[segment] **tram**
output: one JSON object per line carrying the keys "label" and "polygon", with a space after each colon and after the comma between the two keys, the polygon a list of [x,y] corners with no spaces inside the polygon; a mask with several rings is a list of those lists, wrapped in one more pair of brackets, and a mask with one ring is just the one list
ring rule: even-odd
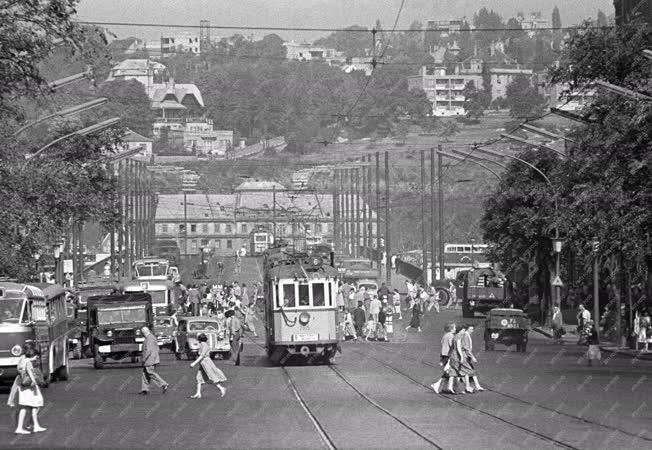
{"label": "tram", "polygon": [[136,293],[146,293],[150,295],[153,310],[155,315],[168,315],[178,303],[181,296],[181,288],[175,283],[169,280],[132,280],[121,283],[118,287],[118,291],[125,295]]}
{"label": "tram", "polygon": [[266,346],[269,358],[272,362],[283,365],[293,354],[302,357],[309,362],[321,362],[331,364],[339,347],[337,336],[337,312],[336,299],[338,271],[327,261],[318,256],[310,256],[304,253],[288,253],[279,249],[271,249],[266,253],[264,279]]}
{"label": "tram", "polygon": [[40,354],[34,365],[40,369],[46,384],[55,379],[64,381],[69,379],[68,338],[68,318],[66,306],[66,292],[61,286],[44,284],[31,285],[9,282],[0,282],[0,382],[12,383],[17,375],[17,362],[22,353],[22,346],[27,341],[34,341]]}
{"label": "tram", "polygon": [[250,254],[257,256],[263,255],[265,251],[269,249],[274,243],[274,237],[272,233],[264,226],[259,225],[254,228],[250,234]]}

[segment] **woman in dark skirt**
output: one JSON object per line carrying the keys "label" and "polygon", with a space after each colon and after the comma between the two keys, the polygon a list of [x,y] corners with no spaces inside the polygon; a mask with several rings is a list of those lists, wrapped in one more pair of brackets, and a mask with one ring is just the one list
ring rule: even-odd
{"label": "woman in dark skirt", "polygon": [[413,303],[411,310],[412,310],[412,314],[410,324],[406,329],[406,331],[412,328],[416,328],[418,332],[421,332],[420,319],[422,312],[419,300],[415,300]]}

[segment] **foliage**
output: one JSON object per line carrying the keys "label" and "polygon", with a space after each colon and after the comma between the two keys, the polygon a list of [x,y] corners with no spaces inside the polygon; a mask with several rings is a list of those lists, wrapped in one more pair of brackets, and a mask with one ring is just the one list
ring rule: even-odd
{"label": "foliage", "polygon": [[358,25],[353,25],[345,28],[341,31],[335,32],[324,38],[319,39],[314,42],[315,45],[333,48],[344,53],[346,57],[359,57],[369,54],[372,47],[372,39],[370,30],[366,27]]}
{"label": "foliage", "polygon": [[463,94],[465,97],[464,108],[466,112],[466,116],[468,119],[477,120],[481,118],[484,114],[485,109],[487,109],[488,105],[487,96],[490,100],[490,93],[488,97],[485,91],[478,90],[475,86],[474,82],[471,80],[466,85]]}
{"label": "foliage", "polygon": [[98,119],[112,117],[121,117],[123,125],[131,130],[144,136],[149,136],[152,131],[152,124],[154,120],[154,113],[150,108],[150,102],[143,85],[135,80],[121,81],[123,80],[116,80],[102,83],[97,90],[97,95],[101,97],[106,97],[109,101],[107,104],[97,110],[95,115]]}
{"label": "foliage", "polygon": [[541,116],[547,104],[545,99],[531,83],[529,78],[524,75],[517,75],[513,80],[506,88],[506,101],[510,111],[510,116],[516,118],[531,118]]}

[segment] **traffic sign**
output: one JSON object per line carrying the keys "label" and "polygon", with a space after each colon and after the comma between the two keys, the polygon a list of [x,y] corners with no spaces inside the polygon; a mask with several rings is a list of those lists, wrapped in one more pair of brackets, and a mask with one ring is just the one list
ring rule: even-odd
{"label": "traffic sign", "polygon": [[558,274],[552,282],[552,286],[558,287],[562,287],[563,285],[563,283],[559,275]]}

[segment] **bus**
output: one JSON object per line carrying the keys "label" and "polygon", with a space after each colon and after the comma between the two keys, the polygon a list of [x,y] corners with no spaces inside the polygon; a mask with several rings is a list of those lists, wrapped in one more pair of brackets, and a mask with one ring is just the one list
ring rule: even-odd
{"label": "bus", "polygon": [[133,263],[134,269],[134,279],[139,280],[167,280],[171,278],[170,267],[170,263],[168,259],[151,256],[137,260]]}
{"label": "bus", "polygon": [[175,283],[169,280],[133,280],[120,284],[119,291],[125,295],[133,293],[148,293],[151,297],[152,308],[155,315],[166,315],[170,314],[172,309],[176,307],[181,296],[181,288]]}
{"label": "bus", "polygon": [[23,344],[28,341],[34,342],[40,354],[34,365],[40,368],[46,384],[57,379],[64,381],[69,379],[68,340],[69,327],[66,300],[66,292],[61,285],[43,284],[30,285],[11,282],[0,282],[0,382],[12,383],[17,375],[17,364],[22,352]]}

